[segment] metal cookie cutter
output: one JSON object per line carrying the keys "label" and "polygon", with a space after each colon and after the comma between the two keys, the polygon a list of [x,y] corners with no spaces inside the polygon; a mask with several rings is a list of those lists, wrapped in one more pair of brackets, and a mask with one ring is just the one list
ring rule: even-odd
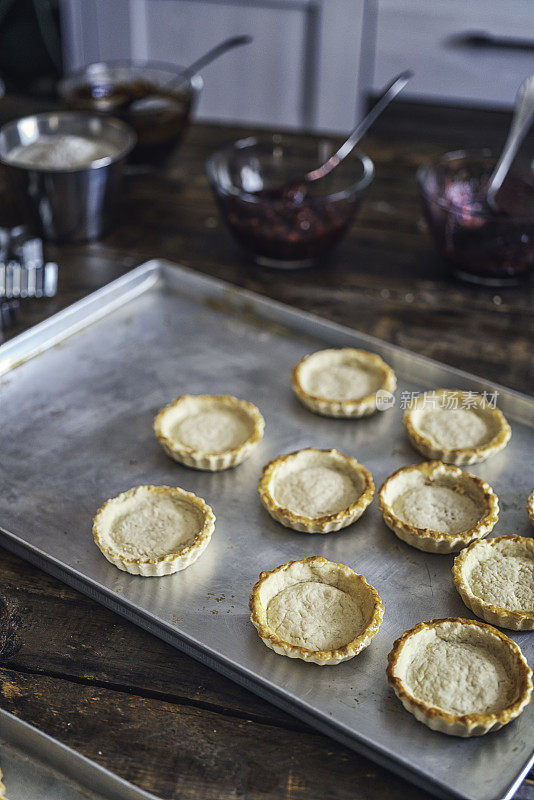
{"label": "metal cookie cutter", "polygon": [[5,329],[15,322],[19,306],[18,299],[50,297],[55,296],[57,289],[58,265],[54,262],[44,262],[42,240],[29,236],[24,225],[11,229],[0,228],[0,329]]}

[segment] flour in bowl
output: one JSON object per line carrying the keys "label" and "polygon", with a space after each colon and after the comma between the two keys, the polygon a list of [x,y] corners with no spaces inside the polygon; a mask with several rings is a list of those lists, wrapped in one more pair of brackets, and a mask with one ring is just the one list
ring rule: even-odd
{"label": "flour in bowl", "polygon": [[71,134],[59,134],[54,136],[43,136],[36,141],[26,145],[21,145],[14,148],[9,152],[8,160],[24,166],[41,168],[68,169],[88,167],[98,159],[117,156],[119,152],[117,146],[104,140],[93,139]]}

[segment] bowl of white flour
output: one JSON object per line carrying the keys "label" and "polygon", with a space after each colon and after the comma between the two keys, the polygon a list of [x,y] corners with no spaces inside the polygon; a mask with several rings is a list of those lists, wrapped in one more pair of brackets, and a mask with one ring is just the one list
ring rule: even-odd
{"label": "bowl of white flour", "polygon": [[22,118],[3,126],[0,130],[0,161],[7,170],[16,201],[21,207],[25,222],[33,226],[45,239],[53,241],[85,241],[99,238],[109,230],[113,220],[124,161],[134,146],[136,140],[134,131],[122,121],[113,118],[73,112],[53,112]]}

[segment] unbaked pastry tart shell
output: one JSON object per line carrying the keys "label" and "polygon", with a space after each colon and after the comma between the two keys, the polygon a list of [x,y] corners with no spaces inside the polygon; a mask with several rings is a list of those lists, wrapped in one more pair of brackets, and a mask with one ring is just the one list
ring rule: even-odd
{"label": "unbaked pastry tart shell", "polygon": [[[161,410],[154,421],[154,432],[167,455],[185,466],[209,472],[216,472],[236,466],[248,458],[254,448],[262,438],[265,425],[265,420],[254,404],[230,395],[214,395],[206,394],[194,395],[186,394],[175,399]],[[248,429],[248,437],[235,446],[209,452],[205,452],[179,440],[173,432],[174,425],[192,415],[212,410],[235,414],[237,418],[245,421]]]}
{"label": "unbaked pastry tart shell", "polygon": [[[396,640],[388,657],[387,679],[405,709],[414,715],[418,721],[437,731],[461,737],[479,736],[499,729],[517,717],[530,702],[532,694],[532,673],[518,645],[500,631],[482,622],[458,618],[448,618],[422,622],[406,632]],[[424,664],[424,674],[428,675],[430,654],[428,649],[434,641],[467,643],[467,653],[475,652],[478,647],[482,655],[490,652],[501,665],[503,671],[509,676],[509,697],[502,700],[502,707],[489,711],[460,714],[429,702],[421,698],[422,691],[414,691],[410,685],[409,669],[416,660],[418,653],[422,653],[421,660]],[[439,691],[443,691],[441,681],[444,674],[448,677],[453,666],[449,652],[439,673],[432,682],[431,693],[437,685]]]}
{"label": "unbaked pastry tart shell", "polygon": [[[257,407],[250,402],[236,398],[230,395],[184,395],[177,398],[159,412],[154,421],[154,431],[165,452],[172,458],[190,468],[206,471],[221,471],[238,465],[248,458],[263,436],[265,421]],[[188,416],[211,410],[234,414],[246,423],[249,430],[247,438],[235,446],[209,452],[205,452],[179,440],[173,432],[173,426]]]}
{"label": "unbaked pastry tart shell", "polygon": [[[410,441],[414,448],[428,458],[441,460],[451,464],[464,465],[479,463],[503,449],[511,438],[511,428],[501,411],[484,402],[481,395],[454,390],[439,389],[420,394],[404,414],[403,421]],[[420,416],[426,404],[430,404],[430,410],[443,404],[447,407],[447,403],[454,404],[460,409],[464,403],[468,410],[476,407],[478,416],[487,419],[493,431],[488,439],[474,446],[449,446],[439,441],[431,434],[421,429]]]}
{"label": "unbaked pastry tart shell", "polygon": [[[358,520],[372,501],[375,489],[371,473],[354,458],[341,454],[336,449],[326,450],[308,448],[280,456],[268,463],[264,468],[258,486],[261,501],[271,517],[284,526],[300,532],[326,534],[346,527]],[[275,494],[277,482],[282,481],[286,469],[291,475],[291,467],[314,465],[325,465],[349,476],[352,481],[356,481],[360,486],[355,489],[354,500],[346,507],[334,513],[321,516],[309,516],[303,513],[297,513],[277,501]]]}
{"label": "unbaked pastry tart shell", "polygon": [[[489,578],[494,600],[498,599],[494,595],[495,588],[500,588],[502,596],[498,604],[480,595],[484,592],[484,587],[473,587],[472,569],[478,564],[483,564],[491,555],[500,554],[505,557],[515,556],[523,557],[534,564],[534,538],[510,535],[493,538],[482,542],[475,542],[461,552],[455,559],[452,570],[454,583],[466,606],[479,617],[491,624],[514,630],[534,630],[534,601],[529,609],[512,608],[503,593],[502,583],[505,576],[505,564],[496,564],[495,581],[491,580],[491,572],[486,577],[486,582]],[[513,579],[509,588],[513,588]]]}
{"label": "unbaked pastry tart shell", "polygon": [[[368,646],[378,630],[383,619],[384,607],[376,590],[368,584],[364,577],[356,573],[348,566],[331,562],[322,557],[315,556],[284,564],[271,571],[261,573],[258,582],[254,585],[249,602],[252,622],[265,645],[280,655],[299,659],[320,665],[336,665],[344,661],[351,659]],[[269,602],[285,590],[308,583],[331,587],[349,596],[360,610],[361,614],[357,635],[342,645],[328,649],[314,649],[298,643],[291,643],[282,639],[270,625],[268,617]]]}
{"label": "unbaked pastry tart shell", "polygon": [[[311,353],[299,361],[293,368],[291,382],[293,390],[303,405],[315,413],[324,416],[346,418],[359,418],[371,415],[377,411],[377,391],[381,390],[392,394],[396,387],[396,377],[394,371],[377,354],[353,348],[332,348]],[[355,365],[376,376],[376,388],[371,392],[359,397],[339,399],[321,396],[320,389],[312,391],[306,388],[306,377],[312,369],[318,373],[323,365],[325,370],[329,366],[345,362]]]}
{"label": "unbaked pastry tart shell", "polygon": [[527,510],[531,524],[534,526],[534,489],[529,496],[527,502]]}
{"label": "unbaked pastry tart shell", "polygon": [[[402,540],[413,547],[426,552],[439,553],[447,553],[456,552],[474,540],[479,539],[489,534],[497,522],[499,511],[498,499],[489,485],[479,478],[464,472],[457,467],[444,464],[438,460],[401,468],[392,474],[382,485],[378,493],[378,502],[385,524]],[[470,523],[466,530],[450,533],[419,526],[399,517],[394,508],[396,502],[406,493],[426,487],[443,487],[458,494],[461,501],[465,496],[480,506],[480,515],[475,524]]]}
{"label": "unbaked pastry tart shell", "polygon": [[[135,575],[146,577],[158,577],[171,574],[185,569],[197,560],[208,546],[215,527],[215,517],[211,508],[205,501],[194,494],[177,487],[159,486],[138,486],[120,494],[106,502],[98,511],[93,522],[93,534],[95,542],[107,560],[119,569]],[[152,557],[147,554],[140,557],[133,557],[122,552],[117,548],[111,535],[114,521],[126,514],[128,508],[136,503],[152,506],[158,503],[159,498],[169,498],[194,514],[198,520],[198,529],[176,552]]]}

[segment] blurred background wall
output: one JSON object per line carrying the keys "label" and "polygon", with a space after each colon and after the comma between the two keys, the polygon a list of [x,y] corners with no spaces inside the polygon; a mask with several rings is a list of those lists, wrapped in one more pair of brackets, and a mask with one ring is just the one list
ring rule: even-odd
{"label": "blurred background wall", "polygon": [[12,89],[19,91],[46,92],[62,70],[68,71],[94,61],[127,58],[162,61],[186,65],[226,36],[247,33],[254,35],[254,44],[226,55],[204,71],[205,85],[198,111],[198,118],[317,130],[344,131],[351,126],[367,100],[396,73],[410,66],[417,73],[403,96],[406,100],[501,109],[511,108],[518,84],[534,69],[534,0],[430,0],[208,0],[0,0],[0,72]]}

